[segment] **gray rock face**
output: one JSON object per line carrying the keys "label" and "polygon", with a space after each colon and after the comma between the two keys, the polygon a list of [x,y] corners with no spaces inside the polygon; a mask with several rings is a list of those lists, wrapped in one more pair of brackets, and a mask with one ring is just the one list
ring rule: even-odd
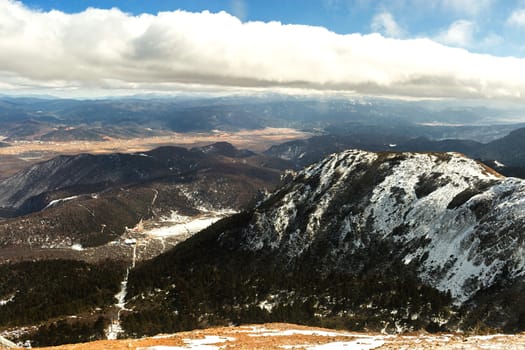
{"label": "gray rock face", "polygon": [[[484,165],[456,153],[376,153],[351,150],[334,154],[296,174],[285,186],[271,196],[257,208],[249,225],[243,231],[243,249],[255,251],[270,251],[279,256],[288,264],[299,262],[307,256],[315,258],[322,270],[362,271],[367,266],[397,262],[415,270],[422,281],[441,291],[450,292],[456,304],[461,304],[473,297],[476,292],[491,287],[502,276],[508,280],[519,280],[525,275],[525,181],[513,178],[505,178]],[[378,241],[390,249],[381,256],[371,257],[369,251]],[[392,261],[383,261],[387,257]]]}

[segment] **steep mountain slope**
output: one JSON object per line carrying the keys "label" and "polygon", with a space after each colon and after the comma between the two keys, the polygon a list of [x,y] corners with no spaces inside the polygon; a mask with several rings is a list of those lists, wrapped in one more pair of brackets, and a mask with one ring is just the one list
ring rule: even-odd
{"label": "steep mountain slope", "polygon": [[[211,168],[221,169],[227,172],[235,169],[241,173],[257,173],[258,178],[268,178],[275,177],[276,171],[280,170],[286,166],[284,162],[275,162],[273,168],[264,169],[260,164],[268,160],[247,151],[240,151],[225,143],[189,150],[179,147],[162,147],[148,152],[133,154],[118,154],[100,155],[82,154],[75,156],[60,156],[45,162],[36,164],[0,182],[0,206],[5,216],[17,216],[40,210],[55,199],[52,193],[61,191],[73,194],[94,192],[121,186],[139,184],[161,179],[171,179],[179,181],[186,181],[188,177]],[[242,164],[237,160],[242,158]]]}
{"label": "steep mountain slope", "polygon": [[[169,218],[174,212],[181,218],[189,218],[216,211],[237,211],[253,202],[261,191],[273,189],[279,182],[282,171],[286,166],[286,162],[236,149],[225,142],[199,148],[187,149],[175,147],[164,147],[138,154],[125,154],[62,156],[33,166],[20,172],[0,183],[0,197],[4,215],[16,216],[0,222],[0,262],[38,258],[50,253],[49,249],[68,249],[59,253],[58,257],[71,258],[71,247],[92,247],[101,246],[118,239],[128,228],[132,228],[143,220]],[[110,252],[101,253],[77,251],[76,256],[83,256],[89,260],[96,260],[108,257],[129,259],[128,248],[123,253],[123,258],[113,247]]]}
{"label": "steep mountain slope", "polygon": [[284,190],[286,194],[279,201],[280,205],[255,213],[255,219],[245,234],[247,247],[251,249],[275,249],[287,260],[292,261],[302,256],[305,251],[328,249],[329,255],[325,255],[323,265],[344,269],[347,262],[357,251],[374,239],[388,240],[403,248],[397,254],[406,265],[414,261],[418,266],[419,276],[425,281],[443,291],[450,290],[455,300],[464,301],[480,288],[489,286],[508,263],[510,276],[520,276],[525,273],[519,240],[521,224],[525,218],[522,214],[525,182],[512,178],[504,179],[492,170],[462,156],[451,154],[378,154],[348,151],[333,156],[301,173]]}
{"label": "steep mountain slope", "polygon": [[[128,315],[126,326],[131,334],[148,333],[147,329],[169,330],[215,323],[276,320],[380,330],[467,328],[491,327],[512,331],[524,329],[523,283],[525,272],[524,207],[525,181],[503,177],[489,168],[457,153],[374,153],[351,150],[332,155],[296,174],[282,187],[253,210],[222,221],[156,259],[139,266],[130,276],[130,303],[136,310]],[[160,316],[166,326],[151,326]]]}
{"label": "steep mountain slope", "polygon": [[521,128],[511,132],[506,136],[486,144],[482,151],[481,158],[488,160],[497,160],[505,165],[518,166],[525,166],[525,128]]}
{"label": "steep mountain slope", "polygon": [[139,261],[150,259],[221,218],[251,205],[278,184],[285,162],[238,149],[226,143],[219,143],[189,150],[175,147],[163,147],[139,154],[83,155],[57,158],[34,166],[13,176],[0,184],[4,202],[12,205],[11,212],[15,214],[27,214],[0,220],[0,335],[35,341],[39,344],[56,344],[94,340],[117,335],[119,311],[126,307],[122,299],[126,294],[127,271]]}

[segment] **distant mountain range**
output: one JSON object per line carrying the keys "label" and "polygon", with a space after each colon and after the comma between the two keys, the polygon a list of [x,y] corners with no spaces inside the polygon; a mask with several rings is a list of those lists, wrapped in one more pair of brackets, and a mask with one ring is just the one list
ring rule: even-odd
{"label": "distant mountain range", "polygon": [[411,138],[394,135],[372,134],[336,134],[316,136],[306,140],[297,140],[273,146],[265,152],[266,155],[288,160],[294,163],[298,169],[318,161],[329,154],[349,149],[360,149],[372,151],[427,152],[460,152],[472,158],[478,159],[493,166],[502,173],[509,176],[521,176],[525,174],[521,168],[525,168],[525,127],[511,131],[508,135],[487,143],[482,143],[470,140],[453,139],[433,140],[425,137]]}
{"label": "distant mountain range", "polygon": [[424,136],[435,139],[450,138],[472,139],[484,142],[497,138],[520,126],[519,122],[502,124],[500,120],[512,120],[518,112],[510,107],[455,106],[450,103],[397,101],[384,99],[296,97],[283,95],[259,96],[255,95],[214,98],[195,98],[183,97],[165,98],[145,97],[84,100],[20,97],[0,97],[0,133],[7,141],[26,140],[62,141],[67,140],[99,140],[105,137],[126,138],[164,134],[168,131],[187,132],[209,132],[213,130],[232,131],[246,129],[258,129],[266,127],[287,127],[332,133],[341,131],[346,132],[351,130],[361,133],[387,133],[410,137]]}

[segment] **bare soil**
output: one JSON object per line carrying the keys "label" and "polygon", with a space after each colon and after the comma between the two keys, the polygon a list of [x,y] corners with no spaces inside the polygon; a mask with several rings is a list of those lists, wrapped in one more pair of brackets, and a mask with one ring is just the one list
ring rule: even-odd
{"label": "bare soil", "polygon": [[174,347],[174,350],[183,349],[199,348],[197,344],[207,345],[219,349],[308,349],[380,349],[502,349],[525,349],[525,334],[514,335],[466,336],[462,334],[437,334],[419,333],[403,335],[388,335],[373,333],[353,333],[288,324],[275,323],[262,325],[251,325],[236,327],[213,328],[150,338],[107,341],[100,341],[84,344],[66,345],[41,349],[56,350],[113,350],[128,349],[147,350],[152,347],[161,346]]}

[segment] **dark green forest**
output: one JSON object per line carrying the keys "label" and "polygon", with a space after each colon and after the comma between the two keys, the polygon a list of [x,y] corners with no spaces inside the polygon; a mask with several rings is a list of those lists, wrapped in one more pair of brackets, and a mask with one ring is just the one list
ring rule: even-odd
{"label": "dark green forest", "polygon": [[100,313],[115,302],[114,296],[119,290],[121,281],[124,275],[126,266],[122,263],[113,261],[107,261],[95,264],[90,264],[82,261],[62,260],[47,260],[45,261],[30,261],[13,264],[0,265],[0,299],[9,301],[0,308],[0,329],[4,328],[31,325],[40,325],[37,331],[25,337],[23,336],[21,340],[30,338],[35,341],[34,345],[55,345],[103,338],[101,330],[108,321],[101,316],[93,320],[89,319],[83,321],[82,317],[69,318],[67,316],[87,314],[91,318],[91,314],[97,307]]}
{"label": "dark green forest", "polygon": [[[293,266],[284,265],[270,254],[256,254],[238,249],[236,243],[240,241],[240,230],[250,219],[252,213],[241,213],[220,222],[177,246],[171,251],[141,265],[131,272],[128,289],[128,305],[140,311],[129,313],[124,319],[124,327],[131,336],[151,335],[163,332],[172,332],[219,325],[268,322],[288,322],[310,325],[357,330],[377,330],[385,328],[394,331],[397,324],[409,329],[445,330],[433,319],[450,317],[451,297],[423,284],[403,266],[392,264],[387,270],[380,266],[357,273],[335,271],[323,274],[315,265],[315,260],[303,261]],[[263,307],[265,301],[272,305],[271,311]]]}

